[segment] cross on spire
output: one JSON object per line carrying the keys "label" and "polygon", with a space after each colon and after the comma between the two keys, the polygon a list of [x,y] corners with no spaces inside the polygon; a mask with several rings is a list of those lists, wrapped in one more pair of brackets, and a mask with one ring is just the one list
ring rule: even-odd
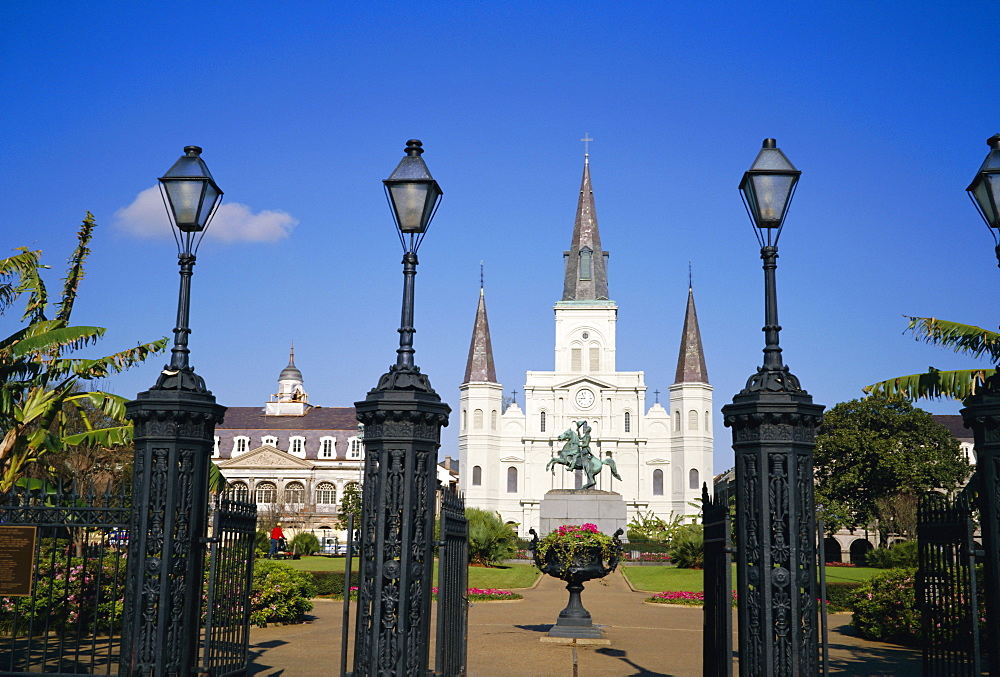
{"label": "cross on spire", "polygon": [[579,140],[585,143],[585,157],[589,157],[589,142],[594,141],[594,139],[589,137],[589,133],[585,133],[585,137]]}
{"label": "cross on spire", "polygon": [[484,263],[481,259],[480,264],[480,284],[482,290],[484,287]]}
{"label": "cross on spire", "polygon": [[693,287],[692,267],[691,262],[689,259],[689,289]]}
{"label": "cross on spire", "polygon": [[654,390],[655,398],[656,398],[655,401],[658,405],[659,403],[659,397],[660,391],[658,390]]}

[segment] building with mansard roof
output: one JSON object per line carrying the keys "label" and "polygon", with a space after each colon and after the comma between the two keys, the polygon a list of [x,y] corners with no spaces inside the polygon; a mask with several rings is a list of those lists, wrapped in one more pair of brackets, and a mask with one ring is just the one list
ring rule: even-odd
{"label": "building with mansard roof", "polygon": [[[561,300],[554,304],[555,350],[553,371],[527,371],[523,411],[516,401],[503,411],[503,385],[497,381],[484,290],[481,286],[464,381],[460,386],[459,425],[460,483],[468,505],[498,511],[505,521],[516,523],[522,536],[539,525],[539,505],[547,490],[580,488],[583,472],[570,473],[561,465],[553,473],[545,470],[547,462],[562,448],[556,436],[584,420],[592,427],[592,454],[615,461],[622,481],[613,478],[607,468],[599,474],[597,488],[620,493],[627,503],[630,521],[638,513],[653,513],[663,518],[694,513],[689,503],[701,497],[701,484],[713,478],[712,387],[709,382],[692,290],[689,286],[675,379],[665,407],[658,402],[647,407],[643,371],[618,371],[616,363],[616,327],[618,307],[608,293],[608,253],[601,246],[588,158],[585,154],[582,182],[570,249],[564,253],[564,288]],[[514,340],[513,332],[498,331],[497,340]]]}
{"label": "building with mansard roof", "polygon": [[223,424],[217,425],[213,460],[229,482],[237,496],[257,503],[262,526],[269,522],[281,522],[286,532],[313,531],[318,536],[343,535],[337,524],[337,513],[345,488],[352,483],[360,485],[364,446],[360,436],[354,407],[325,407],[310,405],[301,371],[295,366],[293,347],[288,364],[278,376],[278,391],[261,407],[228,407]]}

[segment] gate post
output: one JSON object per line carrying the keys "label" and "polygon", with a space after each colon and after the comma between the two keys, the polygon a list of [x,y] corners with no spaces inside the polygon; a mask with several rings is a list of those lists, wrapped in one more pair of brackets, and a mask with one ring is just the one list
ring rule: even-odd
{"label": "gate post", "polygon": [[226,408],[219,405],[189,363],[188,337],[191,283],[199,243],[223,196],[200,156],[202,148],[187,145],[184,154],[159,181],[178,247],[180,286],[174,344],[169,365],[165,366],[154,386],[126,405],[126,416],[134,422],[134,473],[119,675],[190,675],[197,668],[201,618],[208,508],[208,477],[216,424],[222,421]]}
{"label": "gate post", "polygon": [[766,139],[751,168],[743,176],[740,188],[757,236],[765,277],[765,334],[764,363],[748,380],[745,388],[722,410],[725,426],[733,428],[733,446],[736,458],[737,561],[740,674],[750,677],[810,676],[818,674],[816,551],[814,504],[813,457],[815,431],[822,419],[823,406],[816,404],[781,359],[776,291],[777,243],[799,173],[776,145],[775,139]]}
{"label": "gate post", "polygon": [[988,378],[979,392],[965,400],[965,407],[961,412],[965,426],[973,430],[979,491],[978,504],[984,553],[984,591],[986,614],[986,639],[985,646],[989,647],[988,663],[990,675],[1000,675],[1000,371]]}

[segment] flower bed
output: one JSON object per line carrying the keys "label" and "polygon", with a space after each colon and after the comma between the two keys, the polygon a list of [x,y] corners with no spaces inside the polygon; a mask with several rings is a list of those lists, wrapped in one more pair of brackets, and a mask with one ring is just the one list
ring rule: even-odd
{"label": "flower bed", "polygon": [[[506,601],[523,599],[523,596],[510,590],[492,589],[467,588],[467,599],[471,602]],[[349,591],[352,600],[357,600],[358,587],[352,586]],[[438,587],[432,587],[432,599],[437,599],[438,593]]]}
{"label": "flower bed", "polygon": [[[666,591],[655,594],[645,600],[647,602],[661,604],[673,604],[693,606],[700,606],[704,605],[704,592],[700,591]],[[734,590],[732,596],[732,606],[736,608],[737,596]]]}

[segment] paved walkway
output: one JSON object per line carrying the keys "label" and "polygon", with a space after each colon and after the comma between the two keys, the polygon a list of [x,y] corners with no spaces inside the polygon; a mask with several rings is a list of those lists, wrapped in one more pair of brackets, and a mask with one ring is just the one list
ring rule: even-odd
{"label": "paved walkway", "polygon": [[[605,626],[605,638],[611,641],[608,646],[550,644],[540,641],[565,605],[568,595],[562,582],[544,575],[536,588],[524,592],[524,601],[473,604],[469,613],[469,677],[701,677],[702,613],[699,607],[643,604],[646,593],[632,592],[619,571],[602,580],[589,582],[581,598],[597,624]],[[339,674],[342,603],[318,599],[307,624],[254,629],[251,633],[251,675],[298,677]],[[894,645],[865,641],[851,635],[848,614],[832,614],[830,620],[831,674],[862,677],[920,675],[920,652]]]}

